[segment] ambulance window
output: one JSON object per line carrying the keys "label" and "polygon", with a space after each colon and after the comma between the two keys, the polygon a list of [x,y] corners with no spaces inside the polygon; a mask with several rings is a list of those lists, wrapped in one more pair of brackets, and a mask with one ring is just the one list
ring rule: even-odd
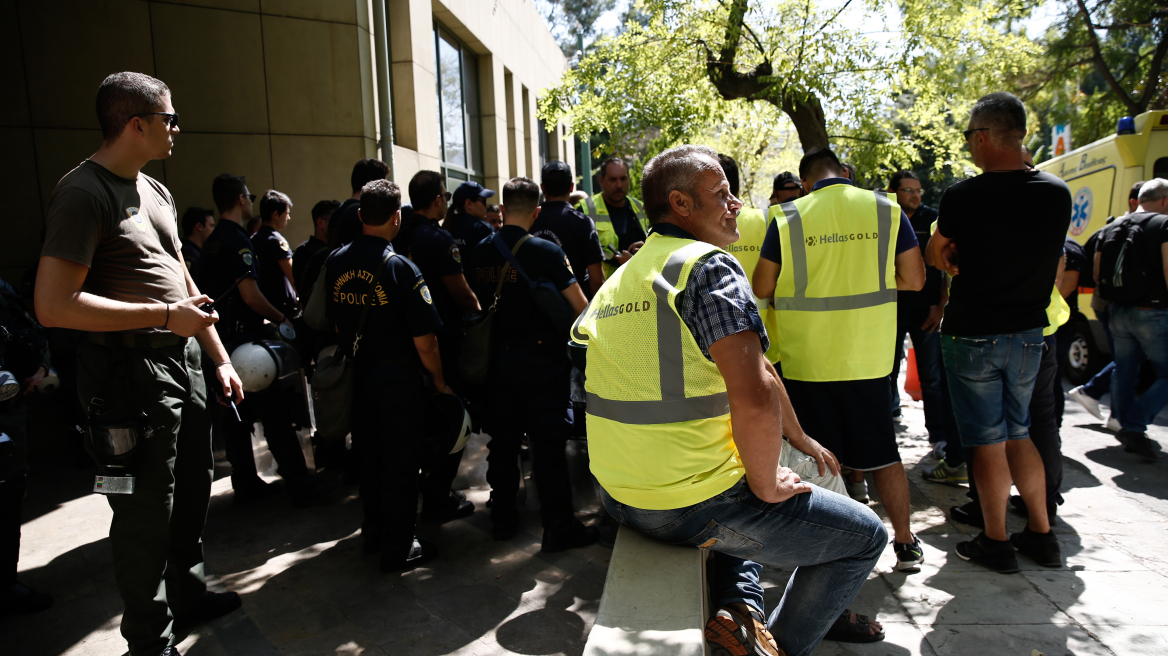
{"label": "ambulance window", "polygon": [[1153,173],[1153,178],[1168,178],[1168,157],[1161,157],[1154,162]]}

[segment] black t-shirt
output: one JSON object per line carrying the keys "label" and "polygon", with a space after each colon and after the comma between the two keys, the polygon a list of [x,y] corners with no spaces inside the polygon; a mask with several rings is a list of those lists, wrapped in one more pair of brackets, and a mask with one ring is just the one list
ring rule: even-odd
{"label": "black t-shirt", "polygon": [[197,282],[198,278],[201,249],[187,238],[181,238],[181,254],[184,262],[191,276],[191,279]]}
{"label": "black t-shirt", "polygon": [[606,204],[613,230],[617,235],[620,250],[628,250],[633,243],[646,240],[646,235],[635,215],[627,198],[623,207],[617,207],[610,204]]}
{"label": "black t-shirt", "polygon": [[485,238],[493,234],[494,230],[489,224],[472,216],[463,214],[448,216],[441,226],[450,234],[459,249],[460,253],[467,254],[471,253],[476,245]]}
{"label": "black t-shirt", "polygon": [[245,331],[262,323],[262,319],[244,303],[237,286],[223,301],[218,299],[240,278],[246,276],[259,279],[258,263],[253,251],[252,244],[244,228],[234,221],[220,220],[203,245],[200,260],[200,272],[197,284],[201,292],[216,300],[216,310],[221,317],[216,329],[222,335],[231,336],[236,329],[236,322],[240,323]]}
{"label": "black t-shirt", "polygon": [[1064,251],[1066,258],[1065,272],[1075,271],[1079,273],[1079,280],[1075,290],[1065,299],[1073,312],[1078,310],[1078,287],[1089,287],[1091,282],[1093,265],[1087,260],[1083,247],[1076,241],[1068,235],[1065,239]]}
{"label": "black t-shirt", "polygon": [[[943,274],[939,269],[926,264],[926,277],[924,287],[919,291],[899,291],[897,299],[898,314],[903,317],[911,316],[915,317],[927,312],[931,306],[939,304],[942,296]],[[911,217],[908,217],[923,257],[931,234],[931,224],[939,217],[936,210],[922,204]]]}
{"label": "black t-shirt", "polygon": [[298,295],[302,297],[302,302],[307,295],[301,291],[304,287],[304,278],[310,262],[314,256],[322,250],[327,249],[327,244],[313,235],[296,248],[293,254],[293,276],[296,282]]}
{"label": "black t-shirt", "polygon": [[1049,303],[1071,216],[1071,195],[1066,183],[1051,174],[1035,170],[989,172],[960,182],[947,189],[940,202],[938,229],[941,235],[956,242],[959,273],[953,280],[942,328],[943,334],[968,336],[1018,333],[1047,326],[1046,309]]}
{"label": "black t-shirt", "polygon": [[446,276],[463,273],[461,252],[450,233],[440,227],[438,222],[417,214],[403,218],[402,228],[394,241],[394,248],[400,254],[406,255],[420,270],[425,278],[431,282],[430,291],[435,305],[448,332],[461,329],[461,311],[457,306],[442,280]]}
{"label": "black t-shirt", "polygon": [[270,225],[263,225],[251,238],[254,253],[258,261],[259,273],[258,283],[261,292],[270,303],[286,315],[295,314],[297,307],[295,290],[280,266],[280,261],[293,258],[293,254],[286,239]]}
{"label": "black t-shirt", "polygon": [[[555,336],[557,329],[536,304],[529,288],[513,269],[509,268],[503,284],[495,318],[495,333],[503,338]],[[577,281],[570,268],[570,261],[562,249],[549,241],[534,236],[521,246],[515,257],[529,279],[549,280],[561,291]],[[494,295],[505,259],[492,238],[476,245],[472,259],[471,288],[487,307]],[[498,233],[509,251],[527,232],[522,227],[505,224]]]}
{"label": "black t-shirt", "polygon": [[604,255],[593,220],[564,201],[550,201],[542,204],[540,213],[530,230],[533,236],[555,243],[565,252],[570,262],[572,271],[586,294],[590,294],[588,266],[602,262]]}
{"label": "black t-shirt", "polygon": [[361,234],[349,244],[340,248],[328,258],[324,268],[327,294],[326,313],[337,325],[339,341],[343,348],[350,349],[365,306],[369,308],[356,355],[358,367],[374,363],[386,366],[377,367],[384,375],[415,374],[421,364],[412,338],[436,332],[443,324],[433,304],[431,293],[419,269],[404,256],[391,255],[373,288],[373,274],[392,245],[383,238]]}

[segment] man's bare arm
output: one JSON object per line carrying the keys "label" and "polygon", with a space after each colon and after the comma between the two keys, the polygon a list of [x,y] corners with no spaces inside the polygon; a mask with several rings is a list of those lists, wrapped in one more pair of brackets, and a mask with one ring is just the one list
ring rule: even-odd
{"label": "man's bare arm", "polygon": [[241,281],[238,288],[242,299],[247,306],[262,317],[274,323],[290,322],[285,314],[270,303],[259,288],[255,278],[249,276]]}
{"label": "man's bare arm", "polygon": [[605,281],[605,276],[602,263],[598,262],[587,266],[587,270],[589,274],[589,283],[592,297],[596,294]]}
{"label": "man's bare arm", "polygon": [[277,261],[283,273],[289,281],[293,289],[296,289],[296,284],[294,278],[292,264],[292,258],[286,258]]}
{"label": "man's bare arm", "polygon": [[44,327],[58,327],[93,332],[124,331],[156,327],[165,328],[178,335],[188,337],[197,334],[218,321],[217,312],[209,315],[198,309],[199,305],[211,301],[207,296],[197,295],[169,305],[165,303],[126,303],[83,292],[82,288],[90,267],[66,259],[43,255],[40,260],[35,288],[35,308],[38,320]]}
{"label": "man's bare arm", "polygon": [[577,316],[584,311],[588,304],[588,302],[581,289],[579,283],[574,283],[560,292],[571,306]]}
{"label": "man's bare arm", "polygon": [[899,253],[895,256],[895,272],[896,286],[898,290],[918,291],[923,288],[925,281],[925,264],[919,248],[911,248],[903,252]]}
{"label": "man's bare arm", "polygon": [[751,284],[754,296],[758,298],[767,299],[773,299],[777,281],[781,268],[780,264],[760,256],[752,276]]}
{"label": "man's bare arm", "polygon": [[447,388],[444,379],[438,342],[435,333],[429,333],[422,336],[413,338],[415,347],[426,370],[430,373],[434,386],[435,391],[442,392]]}
{"label": "man's bare arm", "polygon": [[451,295],[456,304],[464,314],[480,311],[481,309],[480,303],[468,284],[463,273],[457,273],[442,277],[442,282]]}
{"label": "man's bare arm", "polygon": [[780,503],[799,493],[810,491],[810,484],[800,482],[799,477],[788,469],[779,467],[783,431],[780,386],[764,356],[758,334],[747,330],[723,338],[710,345],[710,354],[726,382],[735,441],[747,474],[748,484],[755,495],[767,503]]}
{"label": "man's bare arm", "polygon": [[930,240],[929,245],[933,266],[945,272],[954,277],[958,275],[959,270],[955,262],[956,250],[956,246],[954,241],[944,236],[938,229],[933,235]]}

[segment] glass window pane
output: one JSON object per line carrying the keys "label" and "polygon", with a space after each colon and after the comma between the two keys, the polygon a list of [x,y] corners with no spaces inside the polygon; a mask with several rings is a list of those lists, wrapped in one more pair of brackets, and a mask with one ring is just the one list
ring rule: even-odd
{"label": "glass window pane", "polygon": [[478,63],[477,58],[468,48],[462,48],[462,69],[464,112],[464,120],[466,140],[465,146],[467,154],[465,167],[480,172],[483,168],[481,146],[481,119],[478,99],[477,70]]}
{"label": "glass window pane", "polygon": [[463,167],[467,167],[464,115],[460,53],[458,48],[447,40],[440,34],[437,40],[438,50],[438,83],[440,122],[442,130],[442,145],[444,161]]}

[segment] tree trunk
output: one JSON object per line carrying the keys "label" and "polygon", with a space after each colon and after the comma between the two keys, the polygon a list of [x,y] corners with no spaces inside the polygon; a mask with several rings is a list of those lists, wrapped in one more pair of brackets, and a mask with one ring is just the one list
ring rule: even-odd
{"label": "tree trunk", "polygon": [[829,148],[829,142],[823,110],[819,99],[813,95],[809,95],[806,99],[796,99],[790,96],[784,99],[779,108],[788,115],[795,127],[805,153],[816,148]]}

